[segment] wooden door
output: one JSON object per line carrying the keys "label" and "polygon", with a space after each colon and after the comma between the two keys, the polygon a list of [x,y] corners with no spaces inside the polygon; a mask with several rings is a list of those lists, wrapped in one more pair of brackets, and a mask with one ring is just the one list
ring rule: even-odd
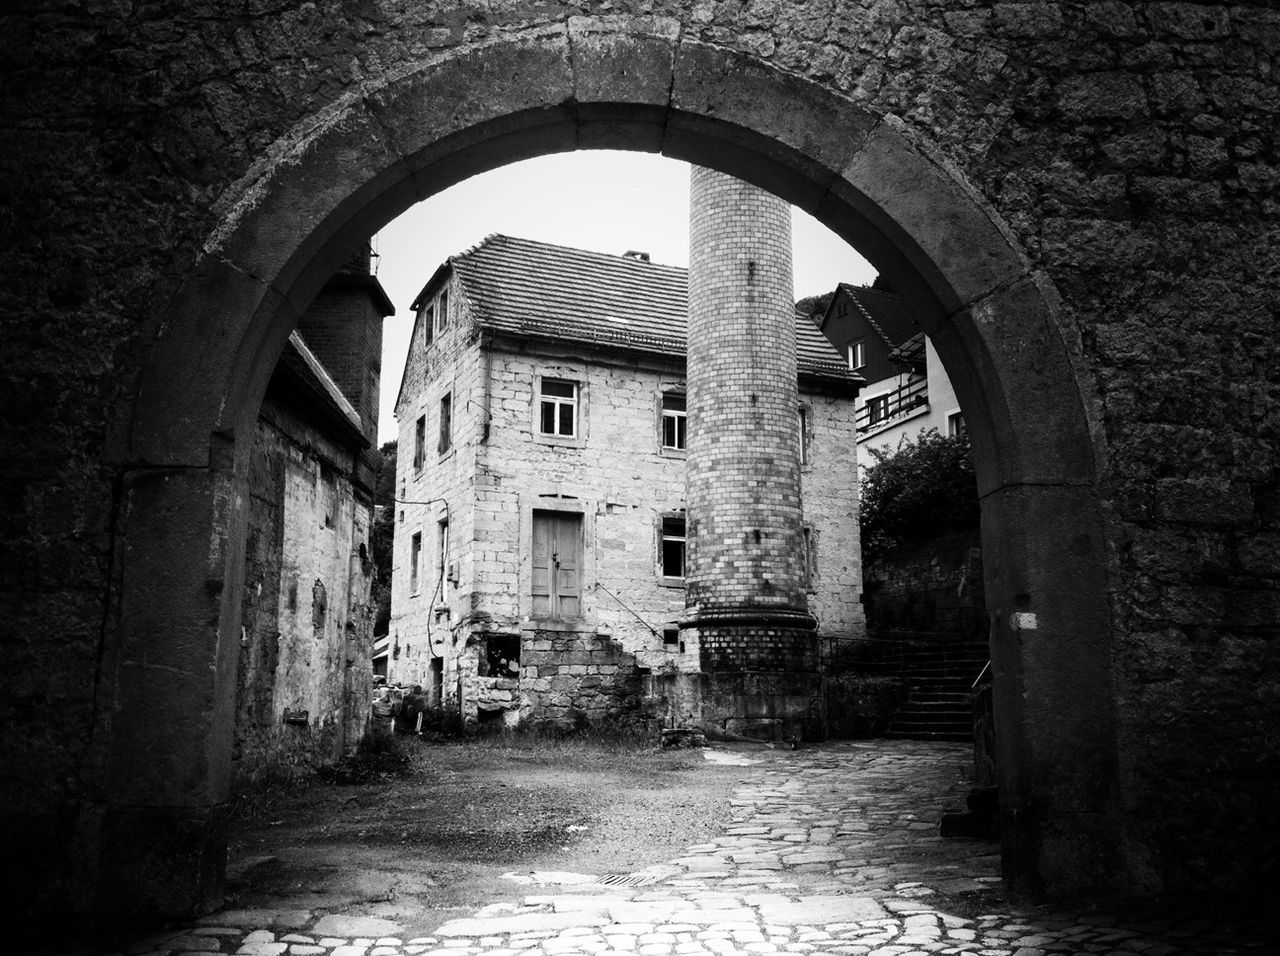
{"label": "wooden door", "polygon": [[580,515],[546,511],[535,511],[533,517],[532,570],[532,611],[534,616],[566,619],[579,617],[581,613],[582,542],[582,519]]}

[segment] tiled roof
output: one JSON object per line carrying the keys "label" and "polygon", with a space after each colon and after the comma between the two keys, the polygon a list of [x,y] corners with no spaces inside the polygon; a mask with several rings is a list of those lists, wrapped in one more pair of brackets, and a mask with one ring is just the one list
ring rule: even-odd
{"label": "tiled roof", "polygon": [[841,283],[839,288],[847,295],[877,333],[891,346],[900,345],[919,331],[919,327],[902,297],[893,292],[845,283]]}
{"label": "tiled roof", "polygon": [[[687,339],[687,269],[649,262],[637,258],[581,250],[493,234],[478,245],[450,260],[474,315],[482,327],[516,335],[542,337],[676,356],[685,355]],[[798,371],[847,380],[855,380],[839,354],[806,316],[796,315]]]}

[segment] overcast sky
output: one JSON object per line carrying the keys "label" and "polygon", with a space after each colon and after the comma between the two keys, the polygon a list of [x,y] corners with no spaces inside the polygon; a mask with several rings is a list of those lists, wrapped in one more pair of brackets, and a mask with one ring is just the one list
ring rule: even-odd
{"label": "overcast sky", "polygon": [[[465,181],[409,209],[377,234],[378,277],[397,310],[384,326],[379,442],[397,438],[398,426],[392,414],[414,321],[408,306],[441,262],[495,233],[615,254],[633,250],[648,252],[652,261],[688,267],[688,164],[642,152],[586,151],[541,157],[504,167]],[[846,244],[806,214],[793,209],[795,298],[829,292],[840,281],[868,283],[875,275],[872,267]]]}

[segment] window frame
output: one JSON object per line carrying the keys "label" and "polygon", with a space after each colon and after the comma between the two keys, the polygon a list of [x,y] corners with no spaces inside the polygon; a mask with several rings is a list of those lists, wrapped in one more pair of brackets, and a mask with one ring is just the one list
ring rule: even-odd
{"label": "window frame", "polygon": [[421,564],[422,538],[422,531],[417,531],[410,537],[410,561],[409,592],[412,597],[420,594],[421,580],[420,570]]}
{"label": "window frame", "polygon": [[[582,437],[582,381],[548,375],[540,375],[537,380],[536,399],[534,408],[535,432],[540,438],[550,441],[580,441]],[[561,422],[561,408],[570,408],[572,432],[566,433],[558,431]],[[572,391],[572,396],[547,395],[546,388],[547,384],[569,386]],[[544,431],[544,408],[547,404],[553,408],[553,431]]]}
{"label": "window frame", "polygon": [[812,525],[805,523],[802,527],[802,583],[804,591],[811,593],[817,591],[818,573],[817,551],[818,543],[818,534]]}
{"label": "window frame", "polygon": [[438,562],[441,598],[446,598],[449,580],[448,575],[449,525],[448,516],[437,520],[437,558]]}
{"label": "window frame", "polygon": [[449,453],[453,447],[453,400],[452,389],[441,395],[438,405],[438,436],[437,451],[439,455],[443,456]]}
{"label": "window frame", "polygon": [[425,439],[426,417],[425,412],[415,420],[413,468],[415,475],[422,472],[425,462]]}
{"label": "window frame", "polygon": [[439,337],[447,330],[450,324],[449,304],[449,293],[446,285],[437,293],[433,300],[435,336]]}
{"label": "window frame", "polygon": [[851,372],[865,367],[866,363],[866,339],[859,339],[850,342],[847,346],[847,361]]}
{"label": "window frame", "polygon": [[[868,422],[868,427],[889,421],[889,394],[883,394],[870,397],[866,400]],[[875,413],[878,408],[879,414]]]}
{"label": "window frame", "polygon": [[799,464],[802,469],[808,469],[812,464],[812,450],[811,446],[812,438],[811,430],[812,426],[811,406],[807,403],[802,403],[797,408],[797,425],[799,444]]}
{"label": "window frame", "polygon": [[967,427],[963,411],[959,410],[947,415],[947,433],[948,437],[958,437],[962,435],[967,435]]}
{"label": "window frame", "polygon": [[[687,402],[687,393],[681,390],[667,389],[661,393],[659,401],[659,447],[662,452],[682,454],[687,453],[687,431],[688,425]],[[668,420],[672,421],[676,444],[667,444],[667,426]],[[680,408],[668,408],[668,401],[680,403]]]}
{"label": "window frame", "polygon": [[[688,565],[688,536],[687,513],[680,511],[659,513],[657,523],[656,572],[661,585],[672,587],[684,587],[687,579]],[[678,575],[667,574],[666,549],[668,541],[678,541],[680,545],[680,562],[682,573]],[[668,532],[668,522],[680,522],[680,530],[678,534]]]}

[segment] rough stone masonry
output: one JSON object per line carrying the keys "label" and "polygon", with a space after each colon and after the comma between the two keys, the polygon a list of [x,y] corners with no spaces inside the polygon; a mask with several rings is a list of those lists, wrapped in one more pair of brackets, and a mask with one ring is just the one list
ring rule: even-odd
{"label": "rough stone masonry", "polygon": [[913,297],[966,412],[980,479],[1007,878],[1030,893],[1240,897],[1273,884],[1280,851],[1280,640],[1280,341],[1275,334],[1280,288],[1280,12],[1261,2],[907,0],[519,2],[200,0],[177,7],[103,2],[8,5],[0,18],[0,206],[3,369],[0,379],[0,621],[7,677],[0,706],[0,842],[5,846],[3,899],[25,914],[113,911],[185,914],[220,902],[230,753],[249,438],[271,368],[300,312],[349,248],[412,203],[460,178],[526,155],[597,145],[658,151],[746,178],[820,216]]}

